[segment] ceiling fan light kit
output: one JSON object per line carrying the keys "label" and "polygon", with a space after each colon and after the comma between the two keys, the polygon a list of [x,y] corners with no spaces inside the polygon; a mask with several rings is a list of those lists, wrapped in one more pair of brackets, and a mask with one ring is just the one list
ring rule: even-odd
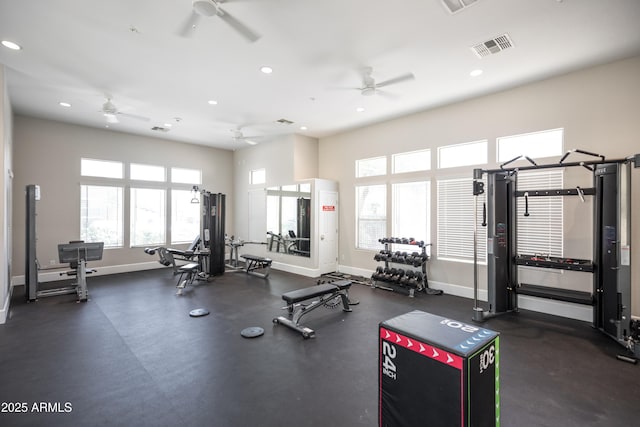
{"label": "ceiling fan light kit", "polygon": [[216,3],[210,0],[195,0],[192,4],[194,11],[199,14],[207,17],[215,15],[219,13],[218,7]]}

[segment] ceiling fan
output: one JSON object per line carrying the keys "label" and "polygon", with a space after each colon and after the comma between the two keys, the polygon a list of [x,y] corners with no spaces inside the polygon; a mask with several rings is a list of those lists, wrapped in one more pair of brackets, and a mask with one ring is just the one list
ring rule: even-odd
{"label": "ceiling fan", "polygon": [[255,145],[258,143],[257,142],[250,139],[243,134],[240,127],[231,130],[232,134],[232,138],[235,142],[242,141],[250,145]]}
{"label": "ceiling fan", "polygon": [[119,123],[118,116],[130,118],[145,121],[149,121],[150,119],[146,117],[128,113],[121,112],[115,105],[111,100],[111,98],[107,98],[107,101],[102,105],[102,109],[101,111],[106,118],[107,123]]}
{"label": "ceiling fan", "polygon": [[381,93],[378,89],[384,87],[399,83],[406,81],[415,79],[415,76],[411,73],[406,73],[379,83],[376,83],[372,75],[373,71],[372,67],[362,67],[362,86],[357,88],[353,88],[361,91],[361,95],[366,96],[370,96]]}
{"label": "ceiling fan", "polygon": [[217,16],[230,26],[243,37],[250,42],[254,42],[261,38],[260,36],[221,7],[224,0],[192,0],[193,11],[183,25],[179,34],[184,37],[189,36],[196,27],[202,17],[208,17]]}

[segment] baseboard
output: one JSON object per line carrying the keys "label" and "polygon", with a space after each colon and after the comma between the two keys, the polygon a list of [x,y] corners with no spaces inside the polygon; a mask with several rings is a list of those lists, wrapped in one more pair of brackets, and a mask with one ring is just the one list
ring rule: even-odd
{"label": "baseboard", "polygon": [[[140,263],[109,266],[95,267],[96,272],[87,277],[90,277],[123,273],[163,268],[168,268],[154,261],[152,262],[148,262]],[[40,283],[64,280],[68,276],[61,276],[60,273],[68,270],[66,269],[57,269],[52,271],[42,270],[38,272],[38,282]],[[12,286],[23,285],[25,284],[25,275],[13,276],[12,281]]]}
{"label": "baseboard", "polygon": [[591,323],[593,322],[593,308],[589,306],[554,300],[533,297],[522,295],[518,297],[518,306],[519,308],[558,316]]}
{"label": "baseboard", "polygon": [[[591,323],[593,322],[593,311],[592,307],[566,302],[520,295],[518,297],[518,308],[543,313]],[[442,290],[445,294],[457,296],[470,299],[474,299],[474,292],[472,287],[465,286],[429,280],[429,288]],[[374,271],[341,265],[338,272],[366,277],[370,277]],[[484,289],[478,289],[478,300],[484,302],[488,301],[488,292]],[[473,306],[470,304],[470,314]]]}
{"label": "baseboard", "polygon": [[2,304],[2,308],[0,311],[0,324],[5,324],[8,316],[9,308],[9,304],[11,296],[11,292],[9,292],[5,297],[5,298]]}
{"label": "baseboard", "polygon": [[281,263],[273,261],[271,267],[272,268],[278,270],[313,278],[320,276],[320,269],[312,269],[304,267],[289,264]]}
{"label": "baseboard", "polygon": [[[527,296],[518,296],[518,308],[592,323],[593,319],[593,308],[586,306],[565,302]],[[142,263],[97,267],[97,272],[91,275],[98,276],[154,269],[165,267],[154,261]],[[459,285],[429,280],[429,288],[442,290],[446,294],[473,299],[473,288]],[[313,278],[320,276],[319,269],[313,269],[281,263],[273,262],[271,268]],[[366,277],[370,277],[373,272],[370,270],[340,265],[338,271],[342,273]],[[64,279],[60,274],[60,270],[39,272],[38,281],[42,283]],[[3,302],[0,312],[0,324],[5,323],[8,312],[10,296],[7,296]],[[25,276],[13,276],[11,286],[24,285]],[[488,297],[486,290],[480,289],[477,296],[480,301],[487,301]]]}

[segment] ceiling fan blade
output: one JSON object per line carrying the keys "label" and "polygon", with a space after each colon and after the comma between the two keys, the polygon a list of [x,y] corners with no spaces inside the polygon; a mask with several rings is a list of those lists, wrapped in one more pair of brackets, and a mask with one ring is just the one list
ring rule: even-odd
{"label": "ceiling fan blade", "polygon": [[183,23],[179,30],[178,35],[182,37],[190,37],[193,33],[195,28],[200,21],[201,15],[193,11],[189,16]]}
{"label": "ceiling fan blade", "polygon": [[396,77],[376,84],[376,88],[382,87],[402,82],[415,79],[415,76],[411,73],[407,73]]}
{"label": "ceiling fan blade", "polygon": [[245,38],[250,42],[254,42],[260,39],[262,37],[256,33],[236,18],[231,15],[225,10],[218,8],[218,16],[233,28],[241,35]]}
{"label": "ceiling fan blade", "polygon": [[384,90],[382,90],[376,89],[375,94],[381,97],[383,97],[392,100],[398,99],[398,96],[394,94],[388,92]]}
{"label": "ceiling fan blade", "polygon": [[150,121],[150,118],[134,114],[120,112],[116,113],[121,116],[133,119],[144,121]]}

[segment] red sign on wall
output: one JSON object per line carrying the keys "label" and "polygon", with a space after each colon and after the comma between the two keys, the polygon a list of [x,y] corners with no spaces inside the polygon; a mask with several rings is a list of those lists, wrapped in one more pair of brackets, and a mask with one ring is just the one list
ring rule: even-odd
{"label": "red sign on wall", "polygon": [[323,205],[322,208],[323,211],[335,211],[335,206],[333,205]]}

